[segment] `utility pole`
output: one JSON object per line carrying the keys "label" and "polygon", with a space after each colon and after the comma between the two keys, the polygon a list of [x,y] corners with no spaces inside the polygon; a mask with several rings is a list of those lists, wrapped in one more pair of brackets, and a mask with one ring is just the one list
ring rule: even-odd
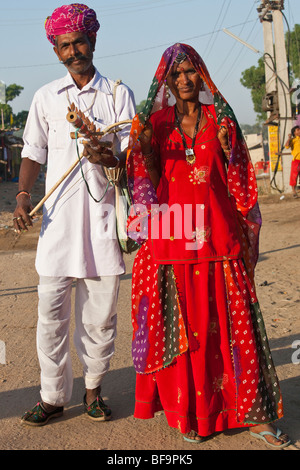
{"label": "utility pole", "polygon": [[[266,99],[270,101],[270,105],[265,107],[268,112],[268,119],[265,123],[268,125],[270,160],[270,177],[273,184],[272,187],[284,192],[290,192],[289,180],[292,157],[290,151],[283,147],[291,130],[292,124],[292,119],[291,102],[289,90],[289,81],[282,12],[284,8],[284,0],[262,0],[258,9],[260,20],[263,25],[265,55],[266,95]],[[275,46],[275,58],[274,55],[274,48],[273,43]],[[274,44],[273,41],[273,32],[274,34]]]}

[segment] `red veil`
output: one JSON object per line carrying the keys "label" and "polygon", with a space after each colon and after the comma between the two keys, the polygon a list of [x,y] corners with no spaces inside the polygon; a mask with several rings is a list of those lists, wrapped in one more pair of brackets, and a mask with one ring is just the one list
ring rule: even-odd
{"label": "red veil", "polygon": [[232,109],[214,84],[201,57],[191,46],[177,43],[167,49],[163,55],[152,82],[144,108],[141,113],[137,114],[133,120],[130,136],[127,160],[127,166],[128,184],[132,203],[134,207],[128,222],[128,230],[130,235],[142,244],[146,236],[142,233],[137,232],[143,225],[137,226],[137,222],[151,214],[151,206],[157,202],[156,194],[150,179],[148,171],[145,165],[138,138],[151,114],[170,105],[172,98],[168,98],[169,91],[164,85],[168,75],[178,54],[185,54],[197,71],[204,82],[205,90],[199,94],[199,101],[205,104],[210,104],[210,111],[215,117],[218,126],[226,126],[228,130],[231,149],[231,155],[228,166],[228,190],[235,200],[243,244],[243,257],[249,275],[253,280],[255,267],[258,257],[258,245],[261,217],[257,201],[257,190],[255,174],[247,146],[240,128]]}
{"label": "red veil", "polygon": [[[140,375],[158,372],[170,365],[176,364],[176,358],[181,357],[188,349],[190,353],[201,351],[196,333],[200,322],[196,303],[186,323],[183,317],[183,311],[176,276],[176,266],[171,263],[156,263],[152,257],[147,238],[148,222],[154,206],[157,206],[158,200],[142,155],[139,136],[151,114],[175,103],[174,97],[168,97],[169,90],[165,88],[165,81],[178,54],[184,54],[198,72],[204,83],[204,90],[199,93],[199,101],[207,106],[218,127],[227,126],[231,151],[227,171],[227,185],[237,216],[241,247],[241,259],[220,263],[214,263],[216,270],[223,269],[223,273],[219,278],[219,285],[225,285],[227,289],[223,292],[224,310],[231,325],[230,349],[233,363],[240,423],[276,419],[282,415],[281,396],[255,291],[254,282],[254,270],[258,257],[258,243],[261,220],[257,199],[257,189],[256,180],[248,149],[233,111],[212,81],[204,63],[196,51],[190,46],[178,43],[165,50],[151,85],[143,111],[135,116],[131,129],[127,162],[128,183],[132,204],[128,225],[129,236],[138,241],[141,247],[136,257],[133,272],[132,317],[133,329],[133,341],[132,352],[135,369]],[[191,278],[192,297],[208,295],[194,286]],[[244,394],[252,403],[248,414],[243,407]],[[253,368],[253,364],[259,364],[251,377],[253,385],[248,390],[249,371]],[[197,278],[201,270],[196,263],[192,269]],[[242,335],[246,335],[250,346],[248,351]],[[208,268],[203,262],[203,272]],[[266,419],[265,408],[269,412]],[[263,402],[263,408],[258,404]]]}

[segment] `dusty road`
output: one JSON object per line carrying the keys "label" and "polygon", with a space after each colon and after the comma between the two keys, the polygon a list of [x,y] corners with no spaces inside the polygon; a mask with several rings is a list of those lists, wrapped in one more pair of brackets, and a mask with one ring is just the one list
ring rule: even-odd
{"label": "dusty road", "polygon": [[[36,355],[35,342],[37,311],[37,275],[34,267],[35,251],[40,222],[28,233],[19,237],[15,235],[10,227],[16,189],[14,183],[0,183],[0,411],[0,450],[88,450],[173,451],[185,454],[195,450],[195,445],[184,442],[177,430],[168,428],[163,412],[147,422],[133,419],[135,375],[131,359],[131,336],[130,303],[132,256],[125,256],[127,272],[122,278],[118,309],[118,332],[115,355],[103,386],[103,395],[113,410],[113,421],[104,423],[94,423],[82,414],[82,399],[84,391],[80,364],[73,349],[74,386],[72,399],[63,416],[42,428],[31,428],[20,424],[20,416],[39,400],[39,369]],[[278,425],[291,436],[294,444],[289,450],[300,450],[300,246],[300,199],[294,200],[287,196],[281,201],[278,195],[261,197],[260,201],[263,218],[260,247],[260,256],[256,272],[257,291],[264,316],[274,360],[280,380],[284,401],[285,416]],[[219,434],[196,448],[203,450],[265,450],[270,448],[250,437],[249,432],[240,430]],[[37,187],[33,197],[38,201],[43,188]]]}

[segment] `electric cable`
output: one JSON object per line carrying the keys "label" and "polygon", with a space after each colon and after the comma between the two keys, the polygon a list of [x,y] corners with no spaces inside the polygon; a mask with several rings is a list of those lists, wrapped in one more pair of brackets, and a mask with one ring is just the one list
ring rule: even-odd
{"label": "electric cable", "polygon": [[[224,7],[226,3],[226,0],[224,0],[220,11],[212,33],[210,38],[206,47],[206,51],[203,52],[203,56],[208,55],[214,45],[220,31],[216,29],[220,18],[223,11]],[[229,4],[227,1],[227,7],[224,15],[223,16],[222,20],[220,23],[220,27],[222,25],[227,13],[231,3],[231,0],[229,2]],[[214,39],[210,46],[209,48],[209,45],[213,37],[214,37]]]}

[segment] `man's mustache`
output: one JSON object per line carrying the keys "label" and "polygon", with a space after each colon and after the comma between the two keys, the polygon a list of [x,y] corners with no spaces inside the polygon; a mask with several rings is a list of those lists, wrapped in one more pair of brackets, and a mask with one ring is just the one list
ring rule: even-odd
{"label": "man's mustache", "polygon": [[66,65],[70,65],[76,60],[87,60],[90,58],[83,54],[79,54],[75,56],[73,56],[69,58],[64,61],[60,60],[60,63]]}

